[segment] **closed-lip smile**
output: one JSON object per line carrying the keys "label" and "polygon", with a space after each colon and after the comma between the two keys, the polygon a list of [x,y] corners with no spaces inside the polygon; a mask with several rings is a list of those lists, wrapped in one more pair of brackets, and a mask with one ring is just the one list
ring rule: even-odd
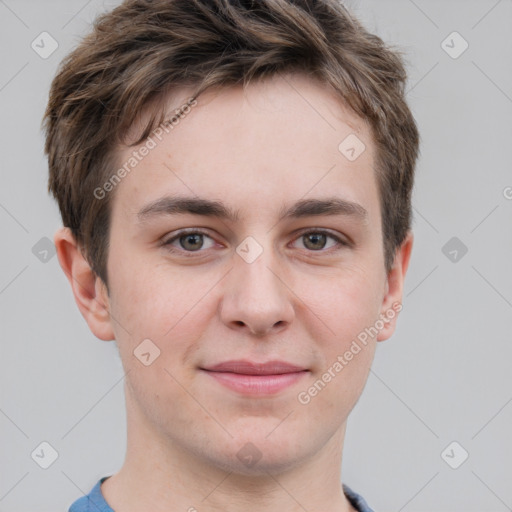
{"label": "closed-lip smile", "polygon": [[309,370],[303,367],[280,360],[273,360],[262,363],[255,362],[247,360],[230,360],[200,369],[226,387],[243,394],[254,395],[265,395],[274,394],[290,386],[302,378]]}

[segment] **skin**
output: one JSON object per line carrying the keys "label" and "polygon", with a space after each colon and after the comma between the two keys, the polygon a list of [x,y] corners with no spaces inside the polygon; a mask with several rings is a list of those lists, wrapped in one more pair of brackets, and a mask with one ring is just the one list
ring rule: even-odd
{"label": "skin", "polygon": [[[237,511],[353,511],[341,488],[342,451],[347,418],[364,389],[377,343],[393,335],[397,313],[308,404],[301,404],[296,396],[309,388],[348,350],[354,339],[402,299],[403,283],[412,247],[412,233],[397,250],[392,271],[385,271],[379,197],[374,165],[374,147],[368,126],[344,108],[326,87],[300,75],[285,75],[249,85],[245,92],[239,86],[203,93],[189,114],[117,185],[113,199],[108,269],[109,289],[92,272],[67,228],[59,229],[54,238],[61,266],[68,277],[78,306],[93,333],[102,340],[116,340],[124,369],[128,436],[126,461],[120,471],[104,482],[101,488],[107,502],[117,511]],[[271,396],[250,397],[225,388],[199,368],[231,359],[247,359],[262,362],[277,358],[309,369],[297,383]],[[219,201],[240,213],[236,222],[193,214],[160,215],[140,223],[136,213],[146,204],[165,195],[196,196]],[[299,200],[334,196],[359,204],[368,212],[365,220],[349,215],[325,215],[279,220],[280,209]],[[366,150],[352,163],[338,150],[339,143],[352,132],[366,144]],[[160,355],[147,367],[132,352],[147,337],[160,349]],[[264,250],[251,264],[241,258],[235,249],[250,235]],[[201,228],[209,234],[187,245],[187,237],[175,239],[171,247],[162,245],[182,228]],[[253,443],[262,458],[251,468],[236,456],[246,443]],[[349,244],[339,246],[335,239],[311,238],[316,229],[327,230]],[[190,91],[183,90],[173,98],[175,108],[190,98]],[[120,148],[119,165],[128,159],[134,148]]]}

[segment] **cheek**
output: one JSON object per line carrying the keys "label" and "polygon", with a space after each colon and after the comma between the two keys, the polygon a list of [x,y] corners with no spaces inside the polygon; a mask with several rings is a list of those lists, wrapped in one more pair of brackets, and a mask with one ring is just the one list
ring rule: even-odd
{"label": "cheek", "polygon": [[361,274],[353,274],[351,278],[326,280],[316,293],[310,296],[308,305],[323,322],[315,322],[316,326],[321,325],[322,333],[310,331],[309,336],[316,341],[317,362],[310,380],[300,391],[297,400],[305,409],[304,413],[312,417],[322,417],[333,429],[341,417],[347,416],[357,402],[364,388],[375,352],[376,338],[368,329],[375,324],[380,312],[380,296],[370,284],[370,279]]}
{"label": "cheek", "polygon": [[140,362],[134,357],[134,353],[144,340],[150,340],[156,347],[146,341],[150,352],[160,353],[151,367],[173,370],[186,365],[191,353],[196,349],[201,333],[212,319],[215,309],[209,306],[205,291],[211,288],[218,279],[206,275],[199,277],[195,283],[188,278],[164,265],[124,265],[117,268],[112,283],[111,311],[116,338],[121,356],[126,369],[139,368]]}
{"label": "cheek", "polygon": [[297,295],[304,298],[305,305],[321,320],[320,324],[325,328],[325,336],[332,341],[332,345],[339,345],[341,349],[343,344],[352,339],[363,329],[373,324],[378,317],[383,297],[383,289],[377,283],[384,279],[368,268],[352,266],[348,268],[319,277],[317,276],[301,277],[297,279]]}
{"label": "cheek", "polygon": [[194,300],[194,288],[187,286],[179,272],[173,271],[168,267],[141,255],[138,259],[134,255],[129,259],[118,260],[117,266],[113,261],[112,288],[114,295],[111,301],[112,313],[119,321],[123,320],[127,331],[136,332],[145,336],[159,338],[176,324],[180,317],[184,315],[186,310],[191,308]]}
{"label": "cheek", "polygon": [[[382,298],[382,292],[376,284],[378,277],[367,268],[353,267],[349,270],[345,269],[325,279],[310,281],[307,307],[315,313],[313,321],[304,323],[311,339],[315,341],[317,356],[317,364],[308,386],[301,390],[303,394],[297,398],[299,403],[304,405],[311,404],[311,410],[315,409],[320,414],[325,414],[326,410],[332,409],[336,411],[335,417],[343,414],[354,406],[364,387],[374,355],[376,346],[375,332],[369,330],[379,317]],[[304,293],[308,286],[304,281]]]}

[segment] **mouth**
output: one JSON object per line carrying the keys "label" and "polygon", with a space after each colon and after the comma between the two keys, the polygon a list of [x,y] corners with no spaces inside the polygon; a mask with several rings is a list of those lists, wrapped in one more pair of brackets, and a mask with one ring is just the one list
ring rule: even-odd
{"label": "mouth", "polygon": [[242,394],[251,395],[272,395],[287,388],[302,379],[310,370],[284,361],[271,361],[264,363],[260,363],[244,360],[233,360],[220,363],[200,370],[220,384],[232,390]]}

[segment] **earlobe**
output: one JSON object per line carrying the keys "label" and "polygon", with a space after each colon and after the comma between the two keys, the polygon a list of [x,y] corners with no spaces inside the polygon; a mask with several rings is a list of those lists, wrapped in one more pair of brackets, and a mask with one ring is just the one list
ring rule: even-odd
{"label": "earlobe", "polygon": [[110,319],[108,295],[104,284],[91,268],[81,251],[70,229],[64,226],[58,230],[53,237],[60,265],[70,283],[75,300],[81,313],[95,336],[104,341],[114,340],[115,338]]}
{"label": "earlobe", "polygon": [[411,255],[413,243],[413,234],[410,230],[402,245],[397,249],[393,265],[387,276],[386,287],[386,291],[382,305],[381,314],[381,318],[384,322],[384,326],[377,336],[377,341],[383,341],[389,338],[393,333],[396,327],[397,318],[402,308],[403,286]]}

